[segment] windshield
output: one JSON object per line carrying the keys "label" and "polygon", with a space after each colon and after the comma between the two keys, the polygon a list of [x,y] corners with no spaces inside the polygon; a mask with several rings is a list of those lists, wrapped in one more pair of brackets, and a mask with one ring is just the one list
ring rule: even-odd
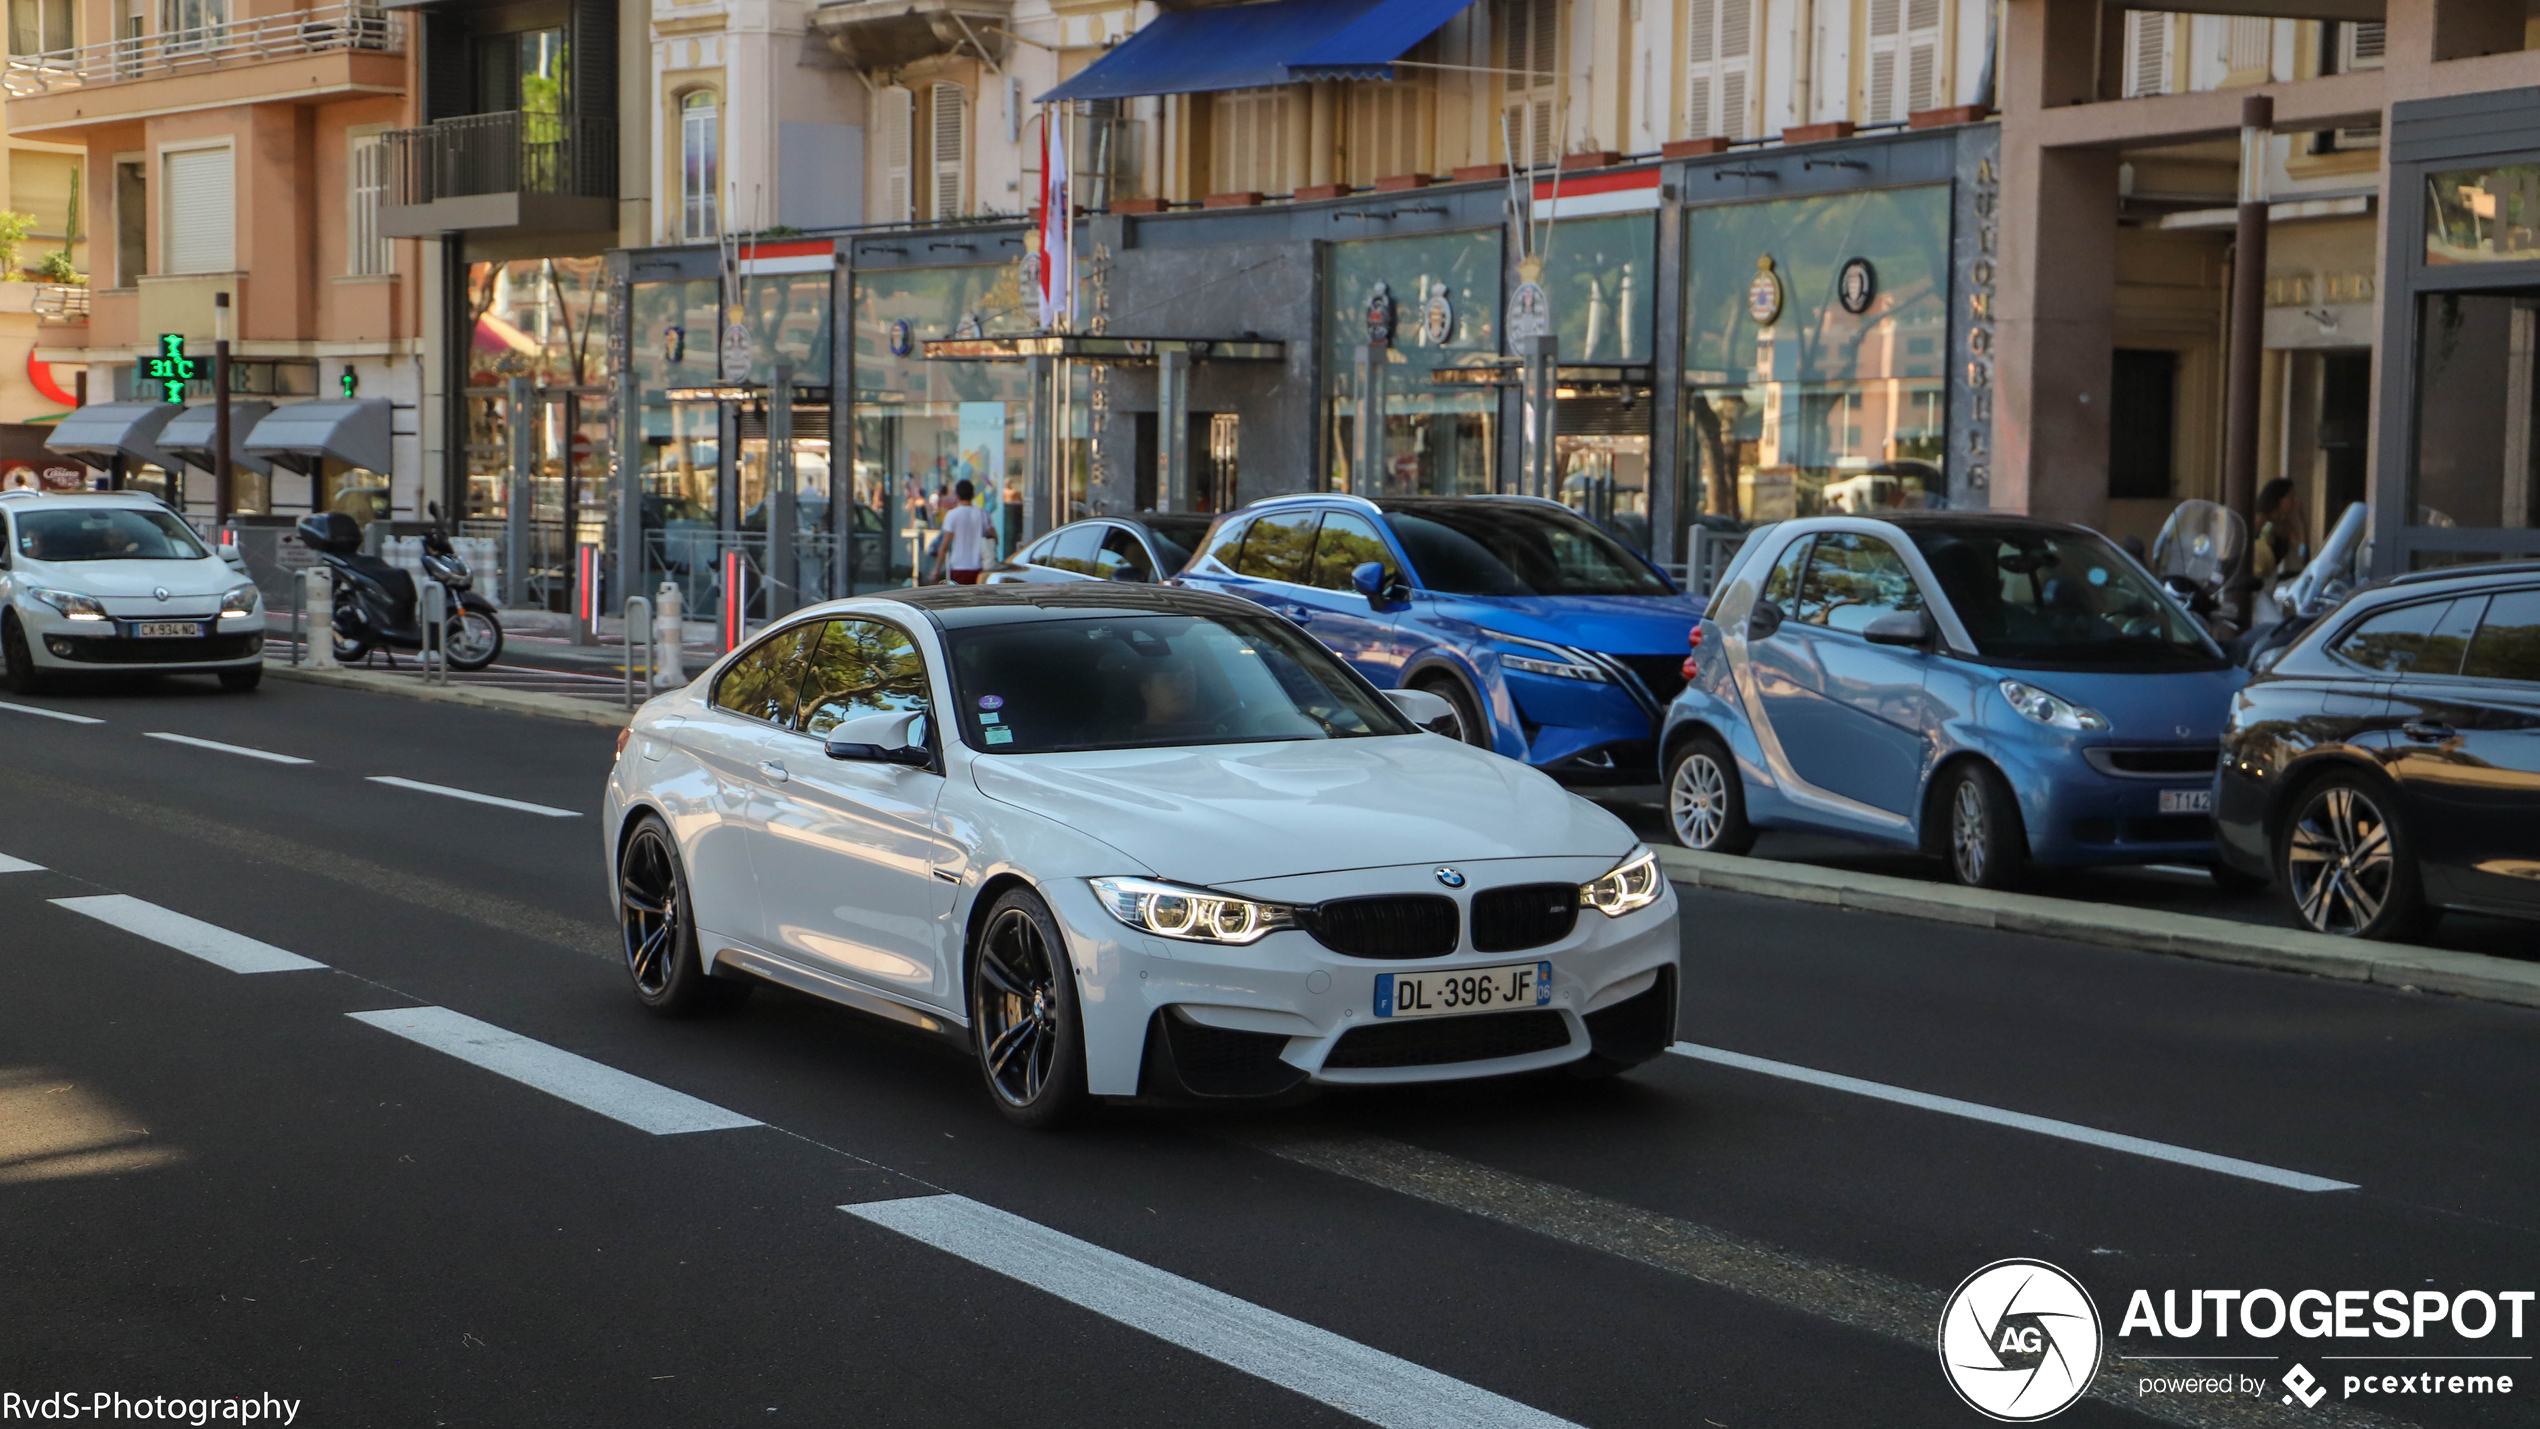
{"label": "windshield", "polygon": [[1204,536],[1214,518],[1203,513],[1180,517],[1158,513],[1144,513],[1137,518],[1146,528],[1163,562],[1165,574],[1177,572],[1188,563],[1197,544]]}
{"label": "windshield", "polygon": [[1528,503],[1462,500],[1388,510],[1387,518],[1423,587],[1439,593],[1476,596],[1595,595],[1665,596],[1674,594],[1664,581],[1617,540],[1589,522],[1562,509]]}
{"label": "windshield", "polygon": [[16,516],[18,553],[30,559],[49,562],[116,560],[184,560],[204,558],[207,552],[186,523],[168,511],[137,508],[93,508],[23,512]]}
{"label": "windshield", "polygon": [[2218,667],[2224,659],[2200,628],[2112,545],[2094,534],[2028,527],[1916,526],[1907,527],[1982,657],[2008,662],[2081,668]]}
{"label": "windshield", "polygon": [[1342,738],[1412,733],[1412,726],[1320,646],[1272,618],[1230,614],[1221,616],[1151,615],[1015,622],[955,630],[950,637],[966,743],[990,753],[1008,754]]}

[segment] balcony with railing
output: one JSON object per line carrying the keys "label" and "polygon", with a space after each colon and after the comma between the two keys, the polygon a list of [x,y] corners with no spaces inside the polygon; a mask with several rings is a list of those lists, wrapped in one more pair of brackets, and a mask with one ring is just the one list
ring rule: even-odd
{"label": "balcony with railing", "polygon": [[177,26],[76,47],[9,56],[0,80],[10,102],[9,121],[12,132],[71,127],[140,114],[252,101],[277,89],[266,68],[273,63],[319,61],[318,68],[287,86],[296,99],[316,99],[343,92],[402,92],[406,27],[402,14],[355,2]]}
{"label": "balcony with railing", "polygon": [[380,228],[389,237],[424,237],[454,232],[511,229],[557,231],[614,227],[617,172],[616,124],[614,118],[511,111],[455,117],[387,134],[389,190]]}

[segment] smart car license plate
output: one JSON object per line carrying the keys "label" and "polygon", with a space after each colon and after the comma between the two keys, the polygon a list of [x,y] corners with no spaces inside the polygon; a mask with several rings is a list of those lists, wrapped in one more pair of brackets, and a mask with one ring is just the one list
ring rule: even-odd
{"label": "smart car license plate", "polygon": [[202,622],[137,622],[132,627],[133,638],[146,639],[199,638],[205,633]]}
{"label": "smart car license plate", "polygon": [[1405,1018],[1531,1008],[1546,1005],[1550,999],[1552,965],[1547,961],[1500,966],[1415,973],[1389,973],[1376,976],[1374,994],[1376,1018]]}
{"label": "smart car license plate", "polygon": [[2159,811],[2163,814],[2210,814],[2212,810],[2212,791],[2208,789],[2161,790],[2159,797]]}

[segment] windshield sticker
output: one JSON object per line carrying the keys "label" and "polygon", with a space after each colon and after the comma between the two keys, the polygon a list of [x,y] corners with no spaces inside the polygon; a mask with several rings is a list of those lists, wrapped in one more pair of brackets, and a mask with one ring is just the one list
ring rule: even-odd
{"label": "windshield sticker", "polygon": [[1002,696],[990,694],[979,697],[977,703],[980,710],[1000,710],[1005,702]]}
{"label": "windshield sticker", "polygon": [[1009,727],[993,726],[983,730],[987,744],[998,745],[1010,743],[1013,738],[1013,732]]}
{"label": "windshield sticker", "polygon": [[992,712],[980,714],[979,720],[982,725],[993,726],[1001,723],[1001,715]]}

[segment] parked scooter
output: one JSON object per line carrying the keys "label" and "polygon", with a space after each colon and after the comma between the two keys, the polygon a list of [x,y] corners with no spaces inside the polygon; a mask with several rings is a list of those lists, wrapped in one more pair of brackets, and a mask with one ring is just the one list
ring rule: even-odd
{"label": "parked scooter", "polygon": [[2165,523],[2154,544],[2150,566],[2165,588],[2202,621],[2215,641],[2227,648],[2240,636],[2240,627],[2223,608],[2221,598],[2242,571],[2249,544],[2247,525],[2235,512],[2210,501],[2190,500],[2179,504]]}
{"label": "parked scooter", "polygon": [[[343,512],[323,512],[302,518],[295,528],[302,542],[335,573],[334,638],[336,657],[343,664],[359,663],[377,648],[418,652],[423,648],[418,589],[410,573],[362,551],[362,528]],[[472,590],[472,572],[456,555],[447,536],[436,527],[424,535],[422,563],[426,573],[449,589],[450,599],[441,647],[452,669],[474,671],[491,664],[500,655],[504,636],[493,604]]]}

